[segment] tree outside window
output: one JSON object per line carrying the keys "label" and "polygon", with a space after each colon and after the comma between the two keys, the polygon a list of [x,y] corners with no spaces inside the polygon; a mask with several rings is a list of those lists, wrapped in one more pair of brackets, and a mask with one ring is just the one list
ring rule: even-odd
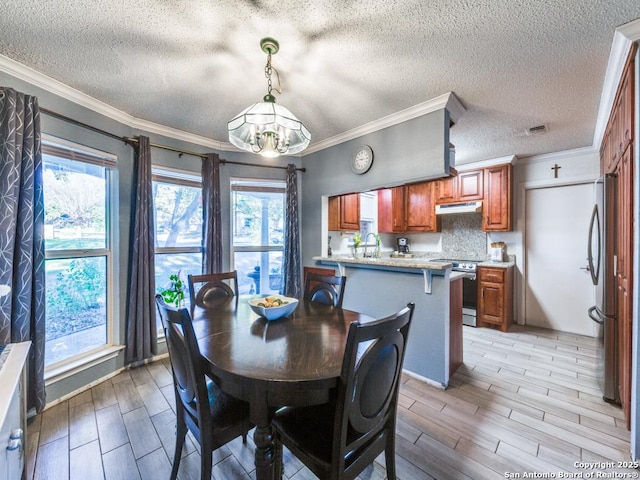
{"label": "tree outside window", "polygon": [[115,158],[101,157],[75,147],[43,143],[43,174],[45,217],[45,264],[46,298],[45,331],[45,365],[49,367],[95,350],[109,344],[109,316],[108,293],[111,280],[110,269],[111,260],[109,211],[111,206],[109,186],[111,177],[116,165]]}
{"label": "tree outside window", "polygon": [[282,264],[284,233],[284,206],[285,184],[280,181],[252,180],[234,180],[231,185],[232,193],[232,250],[233,268],[237,269],[240,293],[259,293],[264,294],[279,293],[282,280]]}
{"label": "tree outside window", "polygon": [[[153,168],[153,196],[155,231],[155,272],[156,292],[159,293],[170,286],[170,275],[179,274],[181,280],[186,284],[188,275],[202,273],[202,237],[203,221],[201,180],[199,176],[182,172]],[[162,327],[158,318],[158,333],[162,335]],[[186,291],[185,306],[189,305],[190,300]]]}

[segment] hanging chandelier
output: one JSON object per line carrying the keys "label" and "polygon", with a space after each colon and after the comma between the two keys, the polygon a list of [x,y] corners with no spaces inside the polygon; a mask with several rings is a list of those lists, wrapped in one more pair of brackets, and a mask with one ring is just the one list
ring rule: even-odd
{"label": "hanging chandelier", "polygon": [[[309,145],[311,136],[309,131],[287,108],[276,103],[276,98],[272,94],[272,84],[271,75],[274,70],[280,87],[279,74],[271,65],[271,56],[279,51],[279,45],[277,41],[271,38],[263,38],[260,43],[261,48],[267,55],[267,61],[264,72],[268,82],[268,90],[262,101],[254,104],[243,111],[228,122],[229,139],[232,144],[241,149],[267,157],[277,157],[282,154],[294,154],[302,151]],[[277,88],[278,93],[282,93],[280,88]]]}

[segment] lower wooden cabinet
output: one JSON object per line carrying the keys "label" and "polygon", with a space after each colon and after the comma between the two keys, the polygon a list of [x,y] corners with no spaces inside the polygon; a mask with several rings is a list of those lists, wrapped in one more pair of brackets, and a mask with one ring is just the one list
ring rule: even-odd
{"label": "lower wooden cabinet", "polygon": [[462,319],[463,315],[462,311],[463,297],[463,279],[461,277],[450,281],[450,332],[449,355],[449,377],[452,377],[463,361],[463,326]]}
{"label": "lower wooden cabinet", "polygon": [[505,268],[480,266],[477,271],[478,285],[477,318],[477,326],[497,328],[504,332],[508,330],[513,320],[513,267]]}

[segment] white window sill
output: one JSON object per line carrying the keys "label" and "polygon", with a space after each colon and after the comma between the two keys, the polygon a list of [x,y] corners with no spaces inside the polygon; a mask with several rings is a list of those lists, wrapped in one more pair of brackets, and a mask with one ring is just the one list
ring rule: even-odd
{"label": "white window sill", "polygon": [[45,386],[48,386],[78,373],[115,357],[126,347],[122,344],[117,346],[107,346],[83,356],[76,357],[68,361],[55,366],[52,368],[46,368],[44,376],[45,382]]}

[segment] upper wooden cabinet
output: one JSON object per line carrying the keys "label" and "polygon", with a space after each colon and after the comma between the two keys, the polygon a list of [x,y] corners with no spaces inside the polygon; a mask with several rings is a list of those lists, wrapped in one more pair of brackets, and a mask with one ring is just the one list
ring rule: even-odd
{"label": "upper wooden cabinet", "polygon": [[439,219],[435,216],[434,189],[434,182],[423,182],[421,183],[413,184],[385,189],[378,191],[378,232],[385,233],[433,232],[439,231],[440,227]]}
{"label": "upper wooden cabinet", "polygon": [[619,161],[622,157],[628,147],[634,141],[634,104],[633,75],[635,63],[633,57],[627,63],[623,72],[609,119],[602,142],[600,151],[601,155],[601,173],[611,173],[615,171]]}
{"label": "upper wooden cabinet", "polygon": [[424,183],[410,184],[405,186],[405,200],[406,204],[405,211],[406,219],[405,232],[436,232],[440,230],[440,226],[439,217],[435,215],[435,207],[433,182],[422,182]]}
{"label": "upper wooden cabinet", "polygon": [[511,164],[507,164],[484,168],[484,185],[483,224],[483,231],[507,231],[511,230]]}
{"label": "upper wooden cabinet", "polygon": [[484,181],[483,170],[475,170],[473,171],[461,172],[456,176],[441,179],[434,182],[435,196],[435,204],[442,204],[471,201],[478,200],[482,200],[484,195],[483,186]]}
{"label": "upper wooden cabinet", "polygon": [[381,190],[378,191],[378,231],[381,233],[402,233],[405,231],[406,219],[405,209],[406,207],[404,186],[400,186]]}
{"label": "upper wooden cabinet", "polygon": [[483,186],[484,182],[484,175],[482,170],[474,170],[476,171],[460,172],[458,175],[458,197],[460,201],[467,201],[482,200],[484,195],[484,190]]}
{"label": "upper wooden cabinet", "polygon": [[457,201],[457,177],[447,177],[434,182],[435,188],[435,200],[436,204],[453,203]]}
{"label": "upper wooden cabinet", "polygon": [[338,231],[360,231],[360,194],[356,193],[329,197],[329,230]]}

